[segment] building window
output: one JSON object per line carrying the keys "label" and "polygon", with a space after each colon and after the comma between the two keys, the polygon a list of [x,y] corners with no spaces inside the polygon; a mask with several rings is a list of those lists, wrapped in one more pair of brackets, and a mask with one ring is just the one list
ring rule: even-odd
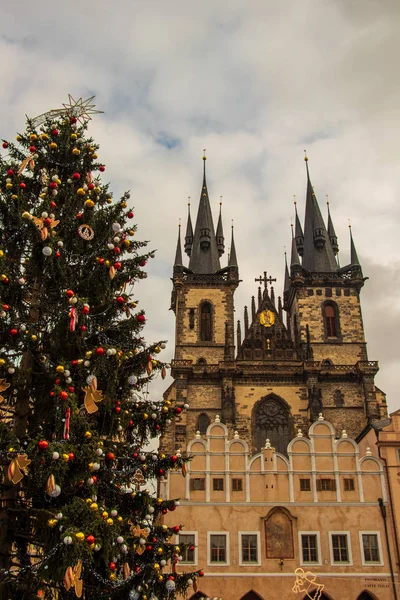
{"label": "building window", "polygon": [[195,323],[195,310],[196,309],[193,308],[189,309],[189,325],[190,329],[194,329]]}
{"label": "building window", "polygon": [[310,479],[300,479],[300,491],[310,491],[311,489]]}
{"label": "building window", "polygon": [[241,561],[244,565],[244,563],[258,563],[258,538],[257,534],[249,534],[241,534]]}
{"label": "building window", "polygon": [[337,304],[331,301],[327,301],[322,307],[324,321],[325,333],[326,338],[339,338],[340,334],[339,320],[338,309]]}
{"label": "building window", "polygon": [[213,491],[223,491],[224,489],[224,480],[221,478],[213,478]]}
{"label": "building window", "polygon": [[227,564],[227,534],[209,534],[210,559],[210,563],[223,563]]}
{"label": "building window", "polygon": [[346,533],[331,534],[332,554],[332,563],[350,563],[349,557],[348,536]]}
{"label": "building window", "polygon": [[335,491],[336,489],[336,483],[334,479],[327,479],[323,478],[325,479],[317,479],[317,490],[320,491]]}
{"label": "building window", "polygon": [[362,534],[362,540],[364,559],[365,562],[380,562],[380,556],[378,542],[378,535],[374,533],[367,534]]}
{"label": "building window", "polygon": [[199,434],[205,435],[207,431],[207,429],[210,423],[210,421],[209,417],[205,414],[201,414],[198,418],[197,430],[201,433]]}
{"label": "building window", "polygon": [[205,302],[201,304],[200,311],[200,341],[212,341],[212,306],[210,302]]}
{"label": "building window", "polygon": [[336,389],[334,393],[334,403],[336,407],[343,407],[344,405],[344,396],[343,391],[342,393],[340,389]]}
{"label": "building window", "polygon": [[233,478],[232,481],[232,491],[242,491],[243,489],[243,480],[238,478]]}
{"label": "building window", "polygon": [[195,534],[183,534],[179,536],[179,541],[178,543],[181,549],[182,563],[193,564],[196,562],[195,557],[195,546],[196,542],[195,538]]}
{"label": "building window", "polygon": [[318,555],[317,536],[316,534],[301,534],[301,540],[302,562],[305,563],[318,563],[319,561]]}
{"label": "building window", "polygon": [[203,478],[195,478],[191,480],[191,487],[193,491],[204,491],[205,489],[205,479]]}
{"label": "building window", "polygon": [[354,491],[355,488],[354,483],[354,479],[352,478],[344,478],[344,491]]}
{"label": "building window", "polygon": [[400,448],[397,449],[398,460],[400,463]]}

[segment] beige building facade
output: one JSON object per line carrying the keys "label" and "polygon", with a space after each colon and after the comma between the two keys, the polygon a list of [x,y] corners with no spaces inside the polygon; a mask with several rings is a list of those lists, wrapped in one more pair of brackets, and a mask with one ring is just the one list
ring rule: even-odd
{"label": "beige building facade", "polygon": [[182,548],[181,569],[186,564],[204,569],[206,575],[190,599],[219,598],[226,600],[274,600],[280,598],[315,598],[337,600],[397,599],[398,563],[396,535],[386,463],[377,446],[376,432],[387,417],[386,397],[373,383],[379,363],[369,360],[363,326],[360,296],[365,281],[353,239],[350,235],[351,262],[342,268],[337,261],[338,242],[330,213],[325,226],[311,183],[307,165],[306,209],[303,228],[296,210],[290,264],[286,265],[283,295],[276,300],[272,278],[265,273],[258,278],[259,288],[244,311],[242,322],[235,321],[234,293],[240,281],[233,230],[227,267],[219,263],[225,247],[221,213],[214,231],[205,171],[195,228],[189,215],[183,246],[190,259],[187,268],[183,264],[180,233],[175,257],[171,306],[176,316],[175,356],[171,366],[174,381],[163,397],[186,408],[160,443],[164,451],[186,453],[192,457],[186,476],[171,473],[160,489],[164,496],[182,499],[178,518],[185,526],[177,542]]}

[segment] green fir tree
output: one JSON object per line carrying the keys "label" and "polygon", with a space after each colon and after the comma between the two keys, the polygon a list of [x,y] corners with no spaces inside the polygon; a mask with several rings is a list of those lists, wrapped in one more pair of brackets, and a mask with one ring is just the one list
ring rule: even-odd
{"label": "green fir tree", "polygon": [[179,502],[162,500],[145,488],[149,479],[160,479],[172,468],[185,469],[186,458],[145,451],[147,443],[160,435],[185,407],[167,402],[148,401],[146,387],[155,374],[165,375],[166,366],[158,360],[165,343],[147,344],[142,335],[146,317],[134,295],[134,283],[147,276],[143,268],[154,253],[145,251],[146,242],[137,241],[129,192],[115,202],[108,185],[100,180],[105,167],[98,159],[98,146],[86,133],[91,104],[80,101],[28,121],[25,132],[17,136],[17,143],[3,140],[0,164],[0,455],[2,470],[0,486],[0,597],[4,599],[75,598],[159,600],[184,595],[202,572],[176,574],[176,564],[185,549],[172,543],[180,525],[170,528],[162,524],[162,515],[176,508]]}

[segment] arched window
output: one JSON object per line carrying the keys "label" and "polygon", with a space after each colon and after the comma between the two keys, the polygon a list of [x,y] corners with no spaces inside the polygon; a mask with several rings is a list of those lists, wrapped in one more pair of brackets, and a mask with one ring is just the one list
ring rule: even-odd
{"label": "arched window", "polygon": [[376,596],[368,592],[368,591],[364,590],[358,597],[357,600],[376,600]]}
{"label": "arched window", "polygon": [[205,413],[199,415],[198,420],[197,430],[202,434],[206,434],[207,429],[210,423],[210,419]]}
{"label": "arched window", "polygon": [[202,302],[200,309],[200,341],[212,341],[212,306],[210,302]]}
{"label": "arched window", "polygon": [[206,359],[202,357],[201,357],[197,360],[197,364],[200,365],[206,365],[207,363]]}
{"label": "arched window", "polygon": [[259,452],[264,446],[267,438],[269,439],[272,446],[280,453],[287,454],[287,447],[289,443],[294,436],[293,420],[290,413],[290,406],[281,398],[273,394],[271,394],[266,397],[259,400],[254,406],[252,413],[252,432],[253,452]]}
{"label": "arched window", "polygon": [[323,313],[325,336],[327,339],[338,338],[340,337],[340,327],[338,309],[337,305],[333,302],[328,302],[324,304],[322,309]]}
{"label": "arched window", "polygon": [[245,594],[240,600],[263,600],[262,596],[261,596],[256,592],[252,590],[251,591]]}

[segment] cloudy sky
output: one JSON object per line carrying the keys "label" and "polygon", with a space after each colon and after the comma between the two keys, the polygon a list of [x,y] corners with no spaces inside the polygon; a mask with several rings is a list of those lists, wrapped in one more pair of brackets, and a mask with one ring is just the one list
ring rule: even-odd
{"label": "cloudy sky", "polygon": [[[400,9],[398,0],[207,0],[118,0],[114,3],[98,0],[35,3],[24,0],[2,5],[0,29],[0,138],[12,137],[24,127],[24,114],[35,116],[63,104],[69,95],[86,97],[95,94],[97,107],[105,112],[91,121],[90,132],[101,145],[100,156],[107,166],[106,173],[116,194],[130,188],[141,239],[149,239],[158,252],[149,269],[149,278],[140,284],[138,294],[149,318],[145,334],[149,340],[165,338],[170,341],[164,360],[173,357],[174,315],[169,310],[172,264],[175,252],[178,218],[186,222],[187,197],[191,196],[193,216],[197,211],[202,179],[202,148],[207,148],[208,187],[215,216],[222,195],[226,235],[233,218],[242,284],[236,294],[237,319],[256,290],[255,277],[265,270],[277,277],[276,292],[282,293],[284,247],[290,245],[290,220],[293,214],[293,193],[303,216],[306,184],[303,149],[307,149],[312,180],[322,209],[328,194],[344,265],[349,259],[348,222],[349,218],[365,275],[369,277],[361,295],[370,359],[381,361],[377,384],[388,394],[389,410],[400,408],[397,380],[400,369],[399,137],[400,81],[398,72]],[[160,395],[166,382],[156,381],[152,394]]]}

